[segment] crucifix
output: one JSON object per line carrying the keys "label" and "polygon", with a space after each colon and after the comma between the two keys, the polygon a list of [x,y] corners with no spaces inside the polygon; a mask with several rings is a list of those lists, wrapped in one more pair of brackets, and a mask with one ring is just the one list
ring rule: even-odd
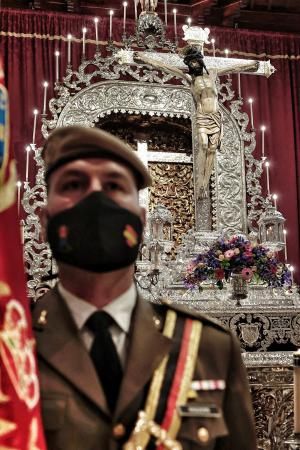
{"label": "crucifix", "polygon": [[147,64],[178,77],[183,78],[190,87],[194,101],[196,114],[195,121],[199,146],[198,151],[194,158],[194,167],[197,171],[199,180],[196,186],[196,200],[208,198],[209,181],[213,170],[216,151],[221,148],[223,131],[223,120],[218,101],[217,78],[222,75],[234,73],[241,73],[270,76],[275,70],[269,61],[260,61],[229,58],[204,57],[203,52],[204,43],[208,43],[209,29],[184,25],[183,30],[185,35],[183,39],[189,44],[181,52],[184,57],[183,61],[180,55],[151,52],[134,52],[130,50],[120,50],[117,55],[121,62],[128,63],[142,63]]}

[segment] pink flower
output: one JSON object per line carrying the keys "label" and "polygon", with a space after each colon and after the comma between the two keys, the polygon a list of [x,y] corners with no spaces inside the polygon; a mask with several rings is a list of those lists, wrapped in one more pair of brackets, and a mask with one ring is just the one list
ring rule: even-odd
{"label": "pink flower", "polygon": [[235,254],[233,250],[228,250],[224,253],[225,259],[231,259]]}
{"label": "pink flower", "polygon": [[193,272],[195,267],[196,267],[196,264],[194,262],[190,262],[187,267],[187,272],[189,273]]}
{"label": "pink flower", "polygon": [[249,268],[243,268],[241,272],[243,279],[247,280],[251,280],[251,279],[253,275],[253,271]]}

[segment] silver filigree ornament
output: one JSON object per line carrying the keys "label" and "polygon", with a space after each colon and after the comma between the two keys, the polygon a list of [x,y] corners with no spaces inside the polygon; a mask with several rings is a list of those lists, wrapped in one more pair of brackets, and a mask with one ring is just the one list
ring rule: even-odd
{"label": "silver filigree ornament", "polygon": [[[137,114],[185,117],[191,117],[193,130],[195,113],[194,102],[190,91],[182,79],[141,64],[119,64],[117,55],[102,58],[98,53],[93,60],[83,61],[77,70],[68,69],[62,84],[57,85],[57,98],[51,99],[49,104],[52,120],[43,119],[42,132],[45,138],[50,131],[58,126],[77,124],[94,127],[99,118],[114,112],[120,112],[126,114]],[[196,205],[197,231],[211,232],[211,227],[207,224],[212,221],[215,233],[222,232],[229,235],[235,232],[247,233],[247,219],[251,229],[257,229],[253,223],[261,213],[264,203],[259,182],[261,171],[261,164],[254,159],[252,153],[255,147],[255,134],[246,130],[249,120],[246,113],[241,112],[242,100],[233,100],[234,95],[229,78],[223,83],[218,83],[219,99],[224,116],[225,138],[221,151],[217,153],[215,174],[212,178],[212,204]],[[33,253],[32,244],[26,240],[28,255]],[[197,152],[197,136],[194,136],[194,153]],[[246,177],[242,176],[244,169],[244,156],[246,161]],[[38,173],[37,184],[40,185],[42,176]],[[246,202],[246,190],[249,197],[248,212]],[[167,84],[174,79],[179,85]],[[229,103],[230,113],[223,105]],[[197,183],[197,168],[195,167],[195,180]],[[44,258],[49,259],[48,249]],[[33,222],[29,216],[26,223]],[[30,272],[39,273],[36,268]],[[34,264],[34,257],[29,264]],[[41,267],[46,266],[40,261]],[[31,209],[29,215],[33,214]]]}

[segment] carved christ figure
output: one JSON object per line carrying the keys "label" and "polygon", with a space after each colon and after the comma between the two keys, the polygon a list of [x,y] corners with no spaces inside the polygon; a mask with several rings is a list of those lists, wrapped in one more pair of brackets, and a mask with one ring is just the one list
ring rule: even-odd
{"label": "carved christ figure", "polygon": [[196,109],[196,125],[199,144],[198,156],[195,163],[199,176],[200,183],[196,194],[197,198],[203,198],[207,197],[209,180],[214,166],[214,160],[217,149],[221,147],[223,128],[222,114],[219,107],[216,81],[218,76],[226,74],[244,71],[256,71],[258,67],[259,62],[247,62],[234,65],[221,69],[211,68],[208,71],[204,63],[202,54],[197,46],[189,46],[184,49],[184,61],[188,68],[188,74],[177,68],[153,59],[139,52],[134,52],[133,59],[137,62],[142,62],[177,76],[184,78],[190,86]]}

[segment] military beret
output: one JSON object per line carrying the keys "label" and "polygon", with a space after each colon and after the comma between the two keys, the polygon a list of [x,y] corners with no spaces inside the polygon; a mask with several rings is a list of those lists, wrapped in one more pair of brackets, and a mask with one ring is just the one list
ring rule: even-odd
{"label": "military beret", "polygon": [[112,159],[122,163],[129,167],[133,172],[135,176],[138,189],[142,189],[151,185],[151,178],[147,169],[131,146],[113,135],[98,128],[91,128],[79,126],[57,127],[49,136],[45,142],[42,151],[42,155],[45,165],[45,180],[48,181],[51,174],[59,167],[73,160],[85,158],[95,158],[95,157]]}

